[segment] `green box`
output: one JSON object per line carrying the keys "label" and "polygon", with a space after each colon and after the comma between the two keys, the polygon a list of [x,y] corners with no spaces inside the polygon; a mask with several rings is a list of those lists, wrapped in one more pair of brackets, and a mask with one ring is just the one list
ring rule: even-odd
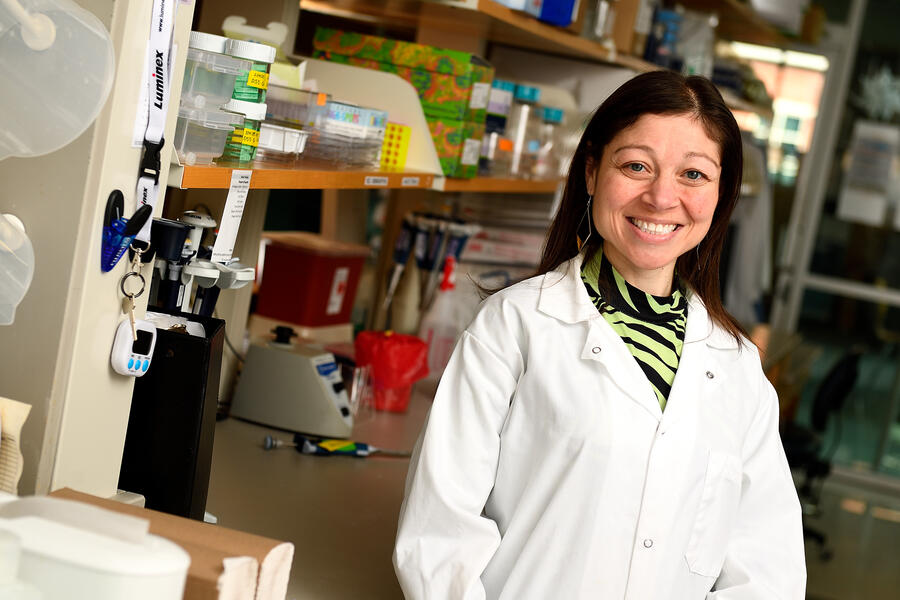
{"label": "green box", "polygon": [[453,120],[483,122],[485,117],[487,101],[494,70],[486,61],[469,53],[443,49],[425,45],[318,27],[313,43],[316,58],[394,73],[408,81],[417,91],[426,116],[440,117]]}
{"label": "green box", "polygon": [[478,161],[485,128],[483,123],[474,123],[442,118],[426,117],[435,148],[444,174],[449,177],[472,178],[476,176],[478,171]]}

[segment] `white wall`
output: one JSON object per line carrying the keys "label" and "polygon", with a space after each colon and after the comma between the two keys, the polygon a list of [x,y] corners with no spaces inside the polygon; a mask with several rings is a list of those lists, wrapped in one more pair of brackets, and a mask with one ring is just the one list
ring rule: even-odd
{"label": "white wall", "polygon": [[[26,466],[19,488],[21,495],[66,486],[103,496],[115,494],[134,380],[116,375],[109,366],[109,354],[115,328],[122,317],[117,286],[125,264],[105,275],[98,269],[103,209],[110,190],[121,189],[126,196],[126,213],[131,213],[140,152],[130,145],[151,14],[151,0],[79,0],[80,4],[97,15],[110,31],[116,50],[116,78],[109,100],[94,125],[81,138],[57,152],[40,158],[8,159],[0,163],[0,211],[16,213],[24,222],[36,251],[35,277],[11,327],[0,327],[0,394],[33,405],[21,439]],[[181,40],[185,40],[194,4],[178,2]],[[173,95],[177,97],[184,60],[183,53],[176,64]],[[164,155],[162,181],[166,181],[169,153]],[[171,113],[166,135],[172,135],[175,113]]]}

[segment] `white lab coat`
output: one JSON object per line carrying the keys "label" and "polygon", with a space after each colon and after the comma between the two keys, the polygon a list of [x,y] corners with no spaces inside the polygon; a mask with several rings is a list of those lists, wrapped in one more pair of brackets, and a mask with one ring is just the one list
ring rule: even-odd
{"label": "white lab coat", "polygon": [[549,274],[529,279],[491,296],[459,341],[441,381],[427,423],[412,460],[399,525],[393,564],[407,599],[444,600],[462,599],[795,600],[804,598],[806,579],[800,508],[777,431],[778,407],[776,394],[763,375],[756,350],[748,344],[740,350],[732,337],[712,324],[700,299],[690,299],[683,353],[664,414],[649,383],[625,345],[591,303],[580,278],[581,257],[576,257]]}

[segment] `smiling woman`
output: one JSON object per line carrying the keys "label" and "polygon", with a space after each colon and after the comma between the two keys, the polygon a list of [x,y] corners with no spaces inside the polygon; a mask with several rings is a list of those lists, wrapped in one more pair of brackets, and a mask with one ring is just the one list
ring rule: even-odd
{"label": "smiling woman", "polygon": [[602,104],[589,123],[572,162],[561,206],[551,227],[538,275],[491,295],[459,340],[439,385],[427,423],[411,463],[393,561],[406,598],[468,599],[625,598],[633,600],[709,600],[730,598],[800,600],[804,597],[805,571],[800,508],[777,432],[778,399],[761,369],[758,353],[723,307],[718,293],[718,266],[723,239],[741,182],[741,141],[734,119],[710,81],[655,71],[628,81]]}

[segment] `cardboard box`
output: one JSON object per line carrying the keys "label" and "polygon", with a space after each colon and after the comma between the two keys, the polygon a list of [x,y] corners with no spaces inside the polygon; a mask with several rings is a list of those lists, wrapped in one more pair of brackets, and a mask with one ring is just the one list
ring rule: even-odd
{"label": "cardboard box", "polygon": [[66,488],[52,492],[50,496],[84,503],[148,520],[150,533],[163,537],[177,544],[190,554],[191,560],[184,595],[184,600],[217,600],[221,597],[254,599],[275,598],[283,599],[286,595],[294,549],[293,544],[159,512],[88,495]]}
{"label": "cardboard box", "polygon": [[627,55],[631,55],[634,42],[635,28],[635,24],[642,4],[646,0],[619,0],[615,5],[615,20],[613,26],[612,35],[617,51]]}
{"label": "cardboard box", "polygon": [[473,54],[407,42],[318,27],[313,43],[315,58],[394,73],[411,83],[418,93],[426,116],[443,117],[455,120],[483,121],[494,70],[487,62]]}
{"label": "cardboard box", "polygon": [[476,176],[478,171],[478,163],[484,131],[484,124],[438,118],[426,117],[438,157],[444,174],[449,177],[472,178]]}

